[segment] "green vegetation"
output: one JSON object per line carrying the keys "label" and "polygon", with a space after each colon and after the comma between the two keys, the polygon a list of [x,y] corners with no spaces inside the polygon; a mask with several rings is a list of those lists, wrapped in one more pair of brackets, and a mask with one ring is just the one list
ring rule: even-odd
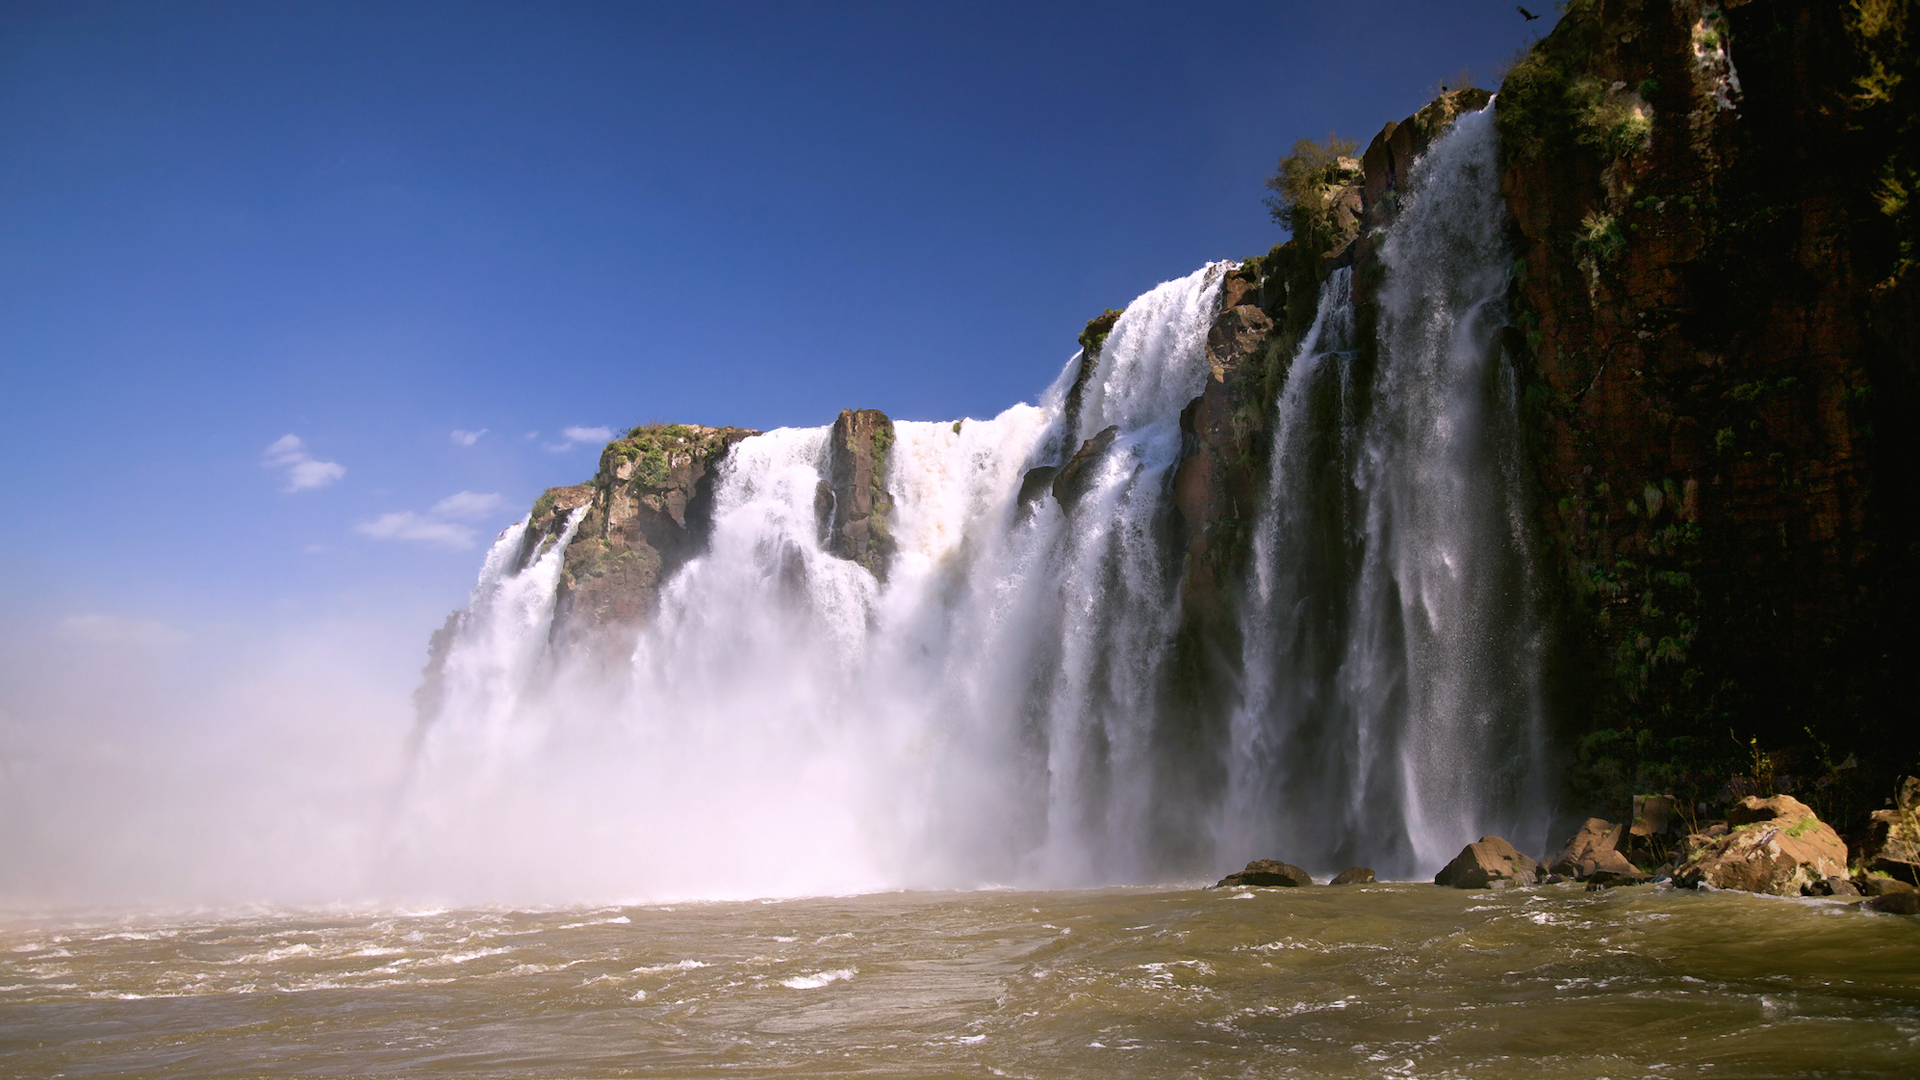
{"label": "green vegetation", "polygon": [[1586,215],[1576,235],[1573,246],[1577,255],[1583,256],[1595,266],[1609,263],[1615,260],[1626,250],[1627,239],[1614,215],[1595,212]]}
{"label": "green vegetation", "polygon": [[1361,181],[1360,169],[1353,156],[1357,147],[1355,141],[1330,134],[1325,140],[1299,139],[1290,153],[1280,159],[1276,173],[1265,181],[1265,186],[1274,193],[1265,201],[1272,218],[1291,233],[1295,241],[1318,254],[1329,247],[1337,236],[1332,214],[1335,197],[1342,187]]}
{"label": "green vegetation", "polygon": [[1873,197],[1878,210],[1893,224],[1900,266],[1916,258],[1916,218],[1912,198],[1920,189],[1920,132],[1914,131],[1914,87],[1920,76],[1920,51],[1909,38],[1910,0],[1850,0],[1848,24],[1863,62],[1863,71],[1854,79],[1855,91],[1852,104],[1856,111],[1882,129],[1880,143],[1888,148],[1877,169]]}
{"label": "green vegetation", "polygon": [[1123,310],[1110,308],[1089,321],[1079,336],[1078,341],[1085,356],[1090,357],[1099,352]]}

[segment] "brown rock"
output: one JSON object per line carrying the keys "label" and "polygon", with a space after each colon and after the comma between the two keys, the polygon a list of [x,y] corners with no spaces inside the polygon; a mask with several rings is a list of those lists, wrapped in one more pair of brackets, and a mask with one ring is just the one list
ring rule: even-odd
{"label": "brown rock", "polygon": [[1367,884],[1376,882],[1375,872],[1371,868],[1357,867],[1343,871],[1330,881],[1329,885],[1344,885]]}
{"label": "brown rock", "polygon": [[1631,834],[1637,837],[1654,837],[1668,833],[1676,819],[1676,807],[1674,797],[1667,795],[1636,795],[1633,799]]}
{"label": "brown rock", "polygon": [[1868,868],[1909,882],[1920,883],[1920,778],[1906,777],[1897,793],[1894,808],[1874,812],[1871,816],[1869,835],[1861,854],[1861,860]]}
{"label": "brown rock", "polygon": [[669,424],[639,426],[604,447],[596,477],[588,484],[549,490],[536,502],[521,556],[522,567],[563,531],[572,511],[587,508],[565,552],[551,635],[555,645],[610,666],[625,663],[637,627],[652,613],[659,585],[677,568],[704,548],[711,514],[713,471],[734,444],[756,432],[740,428]]}
{"label": "brown rock", "polygon": [[1274,860],[1256,860],[1249,863],[1244,870],[1221,879],[1216,888],[1250,886],[1303,887],[1315,884],[1308,873],[1297,866]]}
{"label": "brown rock", "polygon": [[880,410],[843,410],[834,422],[829,439],[828,486],[823,504],[822,531],[826,549],[839,557],[858,563],[883,581],[894,547],[889,528],[892,501],[886,485],[886,461],[893,442],[893,422]]}
{"label": "brown rock", "polygon": [[1626,872],[1610,870],[1597,870],[1586,877],[1588,891],[1596,891],[1621,886],[1647,884],[1651,879],[1650,875],[1629,864]]}
{"label": "brown rock", "polygon": [[[1892,224],[1870,194],[1883,160],[1914,141],[1899,132],[1912,106],[1876,113],[1848,105],[1863,64],[1847,5],[1723,5],[1720,29],[1747,95],[1734,101],[1694,54],[1700,7],[1600,0],[1578,4],[1506,75],[1495,107],[1516,261],[1509,347],[1532,402],[1540,526],[1565,591],[1571,677],[1589,688],[1575,731],[1638,727],[1649,746],[1726,737],[1704,717],[1734,714],[1760,747],[1799,744],[1808,721],[1837,760],[1858,752],[1866,773],[1913,760],[1920,727],[1912,723],[1914,603],[1920,560],[1913,560],[1915,435],[1888,429],[1916,409],[1920,268],[1893,256]],[[1626,796],[1598,758],[1576,764],[1570,781],[1596,799]],[[1389,138],[1367,152],[1370,196],[1387,164]],[[1617,139],[1637,118],[1651,126],[1642,138]]]}
{"label": "brown rock", "polygon": [[1882,894],[1863,901],[1859,906],[1865,910],[1883,914],[1920,915],[1920,893],[1910,891],[1905,892]]}
{"label": "brown rock", "polygon": [[[1616,848],[1625,835],[1625,827],[1597,818],[1589,818],[1579,831],[1568,840],[1561,853],[1550,862],[1549,869],[1554,873],[1583,880],[1599,867],[1598,857],[1604,854],[1625,860],[1617,855]],[[1607,869],[1614,869],[1610,860]]]}
{"label": "brown rock", "polygon": [[1846,874],[1847,852],[1845,844],[1803,804],[1787,795],[1763,799],[1749,795],[1729,812],[1730,831],[1721,838],[1692,837],[1691,841],[1709,841],[1690,850],[1689,859],[1674,872],[1675,884],[1688,888],[1700,885],[1785,896],[1799,896],[1827,878]]}
{"label": "brown rock", "polygon": [[1065,508],[1071,510],[1085,493],[1092,480],[1091,471],[1102,460],[1117,438],[1118,425],[1107,427],[1086,441],[1067,463],[1059,469],[1052,481],[1051,490],[1056,500]]}
{"label": "brown rock", "polygon": [[1775,795],[1770,797],[1746,796],[1728,809],[1727,824],[1734,829],[1750,824],[1782,820],[1792,823],[1815,816],[1811,809],[1790,795]]}
{"label": "brown rock", "polygon": [[1860,891],[1849,879],[1839,876],[1831,876],[1812,887],[1812,895],[1847,897],[1858,897],[1862,895]]}
{"label": "brown rock", "polygon": [[1459,855],[1436,875],[1434,884],[1469,889],[1534,885],[1541,875],[1539,864],[1519,851],[1503,838],[1496,836],[1483,836],[1480,840],[1465,847]]}
{"label": "brown rock", "polygon": [[1900,893],[1907,893],[1916,891],[1913,885],[1897,879],[1869,874],[1860,878],[1853,879],[1853,883],[1860,894],[1871,897]]}

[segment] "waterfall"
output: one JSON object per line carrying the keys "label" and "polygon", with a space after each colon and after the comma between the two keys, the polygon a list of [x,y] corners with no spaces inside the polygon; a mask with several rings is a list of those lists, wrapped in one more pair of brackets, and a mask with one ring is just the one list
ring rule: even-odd
{"label": "waterfall", "polygon": [[[528,880],[573,896],[747,896],[997,883],[1051,886],[1158,880],[1173,867],[1278,855],[1323,871],[1368,861],[1387,876],[1428,873],[1479,832],[1500,830],[1527,844],[1541,805],[1540,652],[1511,372],[1496,343],[1508,273],[1490,113],[1463,117],[1414,168],[1400,215],[1383,240],[1373,352],[1362,342],[1353,274],[1335,272],[1279,394],[1270,474],[1242,601],[1239,703],[1223,735],[1224,791],[1170,782],[1165,735],[1193,722],[1169,687],[1172,642],[1181,622],[1179,529],[1170,488],[1183,453],[1182,412],[1208,386],[1207,338],[1228,264],[1212,264],[1135,299],[1093,356],[1075,356],[1038,403],[963,422],[895,422],[884,462],[890,556],[880,575],[832,551],[818,509],[836,454],[829,428],[779,429],[736,442],[716,467],[705,547],[662,583],[626,664],[587,666],[550,646],[561,553],[583,513],[529,559],[524,522],[501,535],[444,658],[439,716],[424,732],[398,851],[410,880],[458,879],[495,892]],[[1169,839],[1158,798],[1205,802],[1177,818],[1213,824]]]}
{"label": "waterfall", "polygon": [[1481,832],[1500,832],[1528,849],[1541,847],[1546,809],[1543,702],[1539,698],[1545,645],[1530,541],[1514,372],[1498,344],[1509,267],[1492,110],[1462,116],[1414,167],[1404,207],[1383,238],[1374,361],[1365,365],[1356,339],[1350,274],[1335,273],[1323,290],[1317,319],[1292,364],[1278,404],[1273,460],[1244,617],[1246,693],[1233,723],[1229,792],[1218,833],[1225,852],[1288,851],[1305,864],[1331,869],[1364,861],[1395,877],[1429,873]]}

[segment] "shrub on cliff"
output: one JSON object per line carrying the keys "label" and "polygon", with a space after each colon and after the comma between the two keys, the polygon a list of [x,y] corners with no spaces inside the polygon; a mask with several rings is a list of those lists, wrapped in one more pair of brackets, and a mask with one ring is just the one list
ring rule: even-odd
{"label": "shrub on cliff", "polygon": [[1280,159],[1276,173],[1265,181],[1265,186],[1274,193],[1265,201],[1273,219],[1291,232],[1296,239],[1305,240],[1326,229],[1332,195],[1339,187],[1357,181],[1358,164],[1353,156],[1357,148],[1357,142],[1330,134],[1325,140],[1300,139],[1296,142],[1291,152]]}

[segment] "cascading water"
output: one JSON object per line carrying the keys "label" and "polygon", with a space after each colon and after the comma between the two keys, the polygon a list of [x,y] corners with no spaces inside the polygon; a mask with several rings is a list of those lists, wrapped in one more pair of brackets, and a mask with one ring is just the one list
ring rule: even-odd
{"label": "cascading water", "polygon": [[[1281,396],[1272,477],[1245,604],[1242,705],[1231,724],[1224,792],[1169,785],[1156,738],[1190,720],[1167,690],[1172,641],[1181,617],[1171,482],[1184,448],[1179,416],[1208,382],[1206,343],[1227,264],[1215,264],[1144,294],[1119,317],[1088,371],[1076,356],[1039,404],[960,424],[896,422],[885,465],[893,553],[883,576],[830,552],[816,505],[832,467],[828,428],[774,431],[737,442],[717,469],[706,549],[663,583],[630,659],[613,681],[548,652],[560,543],[515,574],[525,522],[502,535],[446,658],[442,715],[424,734],[397,862],[422,880],[475,880],[496,893],[513,881],[577,895],[720,896],[832,892],[896,886],[1055,885],[1151,880],[1171,867],[1278,854],[1322,869],[1369,859],[1387,873],[1428,872],[1463,841],[1536,808],[1538,652],[1513,429],[1512,382],[1494,342],[1506,272],[1489,116],[1471,116],[1433,147],[1386,242],[1377,366],[1361,373],[1348,273],[1335,274]],[[1206,803],[1185,820],[1213,819],[1212,834],[1167,840],[1156,803],[1173,790]],[[1032,496],[1040,467],[1058,469],[1050,495]]]}
{"label": "cascading water", "polygon": [[1545,631],[1537,611],[1513,372],[1498,343],[1509,267],[1491,107],[1460,118],[1415,166],[1406,203],[1383,241],[1376,358],[1367,370],[1356,342],[1350,275],[1338,272],[1325,286],[1318,317],[1287,377],[1278,409],[1273,467],[1256,545],[1253,586],[1244,609],[1246,695],[1233,725],[1230,794],[1218,832],[1228,853],[1288,850],[1314,866],[1333,867],[1365,861],[1394,876],[1429,873],[1481,832],[1500,832],[1528,848],[1540,847],[1546,812],[1541,678]]}

